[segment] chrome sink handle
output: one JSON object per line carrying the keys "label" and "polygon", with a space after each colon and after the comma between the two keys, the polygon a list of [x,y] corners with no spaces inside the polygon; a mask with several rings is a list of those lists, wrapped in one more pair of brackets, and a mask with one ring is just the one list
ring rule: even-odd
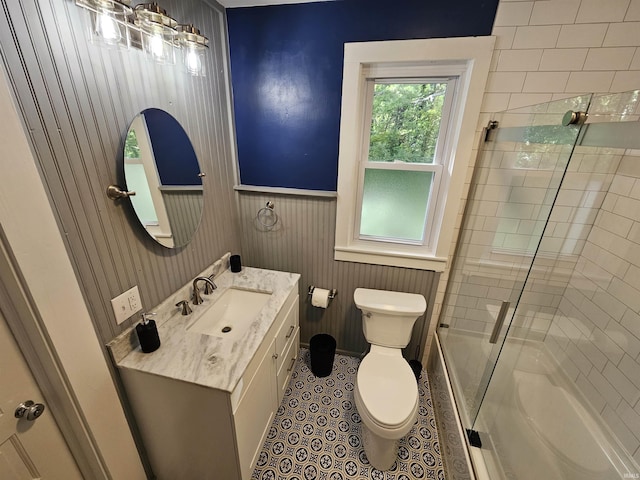
{"label": "chrome sink handle", "polygon": [[181,314],[184,316],[188,315],[192,313],[192,309],[190,307],[187,300],[183,300],[174,305],[177,307],[181,307]]}

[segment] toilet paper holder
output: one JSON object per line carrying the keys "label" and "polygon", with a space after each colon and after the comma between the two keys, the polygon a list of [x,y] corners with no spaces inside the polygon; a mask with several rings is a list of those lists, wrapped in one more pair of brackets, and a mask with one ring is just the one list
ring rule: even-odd
{"label": "toilet paper holder", "polygon": [[[337,290],[335,289],[331,289],[329,295],[329,305],[330,305],[332,300],[337,296]],[[308,295],[310,298],[313,294],[313,290],[314,291],[316,287],[312,285],[310,287],[309,285]]]}

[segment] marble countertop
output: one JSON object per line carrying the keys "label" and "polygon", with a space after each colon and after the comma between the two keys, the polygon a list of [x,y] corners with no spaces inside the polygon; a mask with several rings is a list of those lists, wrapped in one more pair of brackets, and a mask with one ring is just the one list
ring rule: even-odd
{"label": "marble countertop", "polygon": [[[204,303],[200,305],[190,305],[194,313],[185,317],[175,305],[178,301],[188,298],[190,283],[155,308],[157,321],[161,347],[154,352],[144,354],[131,340],[133,329],[122,334],[108,344],[117,367],[135,370],[232,392],[242,376],[292,289],[300,278],[299,274],[244,267],[240,273],[233,273],[226,270],[214,279],[218,288],[210,295],[203,295]],[[268,301],[251,324],[246,335],[237,341],[188,331],[188,327],[197,321],[202,315],[229,287],[273,292]]]}

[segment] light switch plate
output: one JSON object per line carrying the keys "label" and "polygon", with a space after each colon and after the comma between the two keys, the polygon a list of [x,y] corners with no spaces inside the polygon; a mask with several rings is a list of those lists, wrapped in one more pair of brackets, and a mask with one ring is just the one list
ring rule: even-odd
{"label": "light switch plate", "polygon": [[142,309],[138,287],[135,286],[111,300],[112,306],[115,316],[117,324],[120,324]]}

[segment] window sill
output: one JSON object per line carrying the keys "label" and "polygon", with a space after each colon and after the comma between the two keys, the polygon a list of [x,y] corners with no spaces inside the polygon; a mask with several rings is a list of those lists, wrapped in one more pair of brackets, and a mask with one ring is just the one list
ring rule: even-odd
{"label": "window sill", "polygon": [[334,259],[338,261],[344,261],[410,268],[440,272],[445,270],[447,263],[447,259],[428,255],[422,255],[399,251],[388,251],[382,252],[364,248],[343,247],[336,246],[334,250]]}
{"label": "window sill", "polygon": [[277,187],[257,186],[240,184],[233,187],[235,191],[244,192],[276,194],[313,197],[336,198],[338,193],[334,191],[313,190],[282,187]]}

